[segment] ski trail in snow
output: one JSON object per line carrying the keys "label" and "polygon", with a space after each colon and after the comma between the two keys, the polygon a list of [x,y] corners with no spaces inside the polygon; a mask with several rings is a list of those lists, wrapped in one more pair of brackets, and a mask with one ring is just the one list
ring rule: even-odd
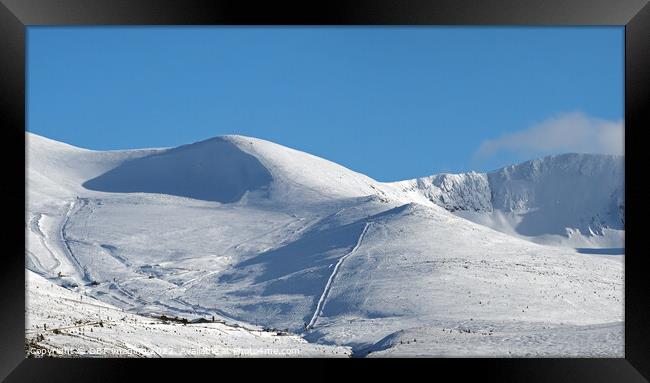
{"label": "ski trail in snow", "polygon": [[70,218],[76,211],[74,210],[77,206],[76,202],[79,200],[78,197],[71,201],[65,214],[64,219],[60,227],[59,234],[62,242],[65,255],[67,256],[74,268],[76,268],[82,280],[90,282],[90,278],[87,275],[84,269],[78,260],[74,255],[68,243],[66,235],[66,228]]}
{"label": "ski trail in snow", "polygon": [[359,248],[368,229],[371,223],[367,222],[364,227],[358,239],[356,244],[351,251],[346,254],[340,258],[336,264],[332,273],[329,278],[322,294],[319,300],[315,311],[309,323],[306,327],[306,330],[313,328],[318,318],[322,313],[322,309],[331,289],[334,280],[341,266],[345,259],[354,253]]}
{"label": "ski trail in snow", "polygon": [[182,283],[178,286],[171,287],[173,288],[171,289],[178,288],[189,288],[200,281],[212,275],[222,272],[223,270],[220,269],[218,270],[211,271],[196,277],[190,279]]}
{"label": "ski trail in snow", "polygon": [[48,244],[46,240],[46,236],[41,228],[41,224],[40,222],[43,217],[43,213],[35,213],[30,222],[30,229],[37,237],[39,241],[55,263],[55,265],[49,268],[44,268],[39,259],[34,255],[33,259],[40,264],[44,272],[52,272],[60,266],[61,262],[52,250]]}
{"label": "ski trail in snow", "polygon": [[[255,241],[266,237],[282,230],[289,230],[293,226],[300,223],[306,219],[304,218],[300,218],[281,225],[271,230],[241,242],[233,247],[228,248],[237,250],[246,244],[249,244]],[[223,272],[226,268],[222,268],[217,270],[208,272],[188,280],[177,286],[171,287],[170,290],[177,289],[186,289],[190,288],[199,282],[210,276]],[[301,227],[294,231],[294,234],[298,233],[306,229],[308,225]],[[278,243],[279,246],[289,241],[285,240]],[[269,249],[262,251],[263,252],[268,251]]]}

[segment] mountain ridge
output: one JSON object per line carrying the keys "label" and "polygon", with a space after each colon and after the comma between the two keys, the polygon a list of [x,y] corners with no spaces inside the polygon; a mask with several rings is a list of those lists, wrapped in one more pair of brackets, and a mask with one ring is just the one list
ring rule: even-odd
{"label": "mountain ridge", "polygon": [[[575,247],[623,247],[624,213],[624,156],[597,154],[570,153],[546,156],[503,167],[490,172],[442,173],[398,182],[380,182],[328,160],[265,140],[239,135],[218,136],[173,148],[141,149],[101,152],[78,148],[67,144],[54,145],[55,141],[28,132],[28,141],[54,146],[55,152],[81,154],[88,163],[111,163],[82,184],[86,189],[108,192],[152,192],[222,202],[236,202],[248,194],[258,195],[257,203],[288,203],[295,200],[298,204],[375,195],[385,201],[410,202],[439,206],[459,216],[509,234],[553,244],[571,244]],[[170,173],[174,176],[182,175],[182,181],[170,178]]]}

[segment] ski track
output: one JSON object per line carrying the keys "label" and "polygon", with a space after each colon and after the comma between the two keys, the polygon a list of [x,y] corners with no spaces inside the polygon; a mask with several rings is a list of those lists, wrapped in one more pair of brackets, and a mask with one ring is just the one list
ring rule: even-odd
{"label": "ski track", "polygon": [[328,280],[325,287],[323,292],[319,300],[315,311],[309,323],[305,329],[309,330],[313,328],[318,318],[322,313],[323,308],[332,286],[334,280],[343,262],[351,255],[355,253],[360,246],[367,231],[371,223],[366,222],[364,227],[358,239],[356,245],[352,249],[352,250],[340,258],[336,264],[333,271]]}
{"label": "ski track", "polygon": [[33,257],[38,263],[40,265],[44,272],[50,271],[50,272],[57,268],[61,265],[61,262],[55,254],[47,243],[45,234],[41,229],[40,224],[43,214],[41,213],[35,213],[31,220],[29,225],[32,232],[36,234],[40,242],[54,261],[55,265],[47,271],[36,257]]}
{"label": "ski track", "polygon": [[[245,240],[230,248],[239,251],[240,248],[245,245],[249,245],[257,241],[265,238],[271,235],[281,231],[285,229],[288,231],[292,226],[301,222],[305,220],[305,218],[298,218],[300,219],[293,220],[285,224],[279,226],[273,229],[261,234]],[[276,248],[290,241],[289,239],[286,239],[276,244]],[[305,226],[303,226],[294,231],[294,234],[298,233],[304,230]]]}
{"label": "ski track", "polygon": [[79,200],[77,196],[75,199],[70,202],[66,212],[65,211],[64,219],[60,227],[59,233],[63,246],[64,252],[73,266],[77,271],[83,281],[90,282],[90,279],[81,265],[77,259],[74,255],[68,243],[66,236],[66,227],[68,223],[70,218],[75,212],[76,202]]}
{"label": "ski track", "polygon": [[[293,226],[300,223],[306,219],[304,218],[297,219],[275,228],[262,234],[246,240],[232,247],[232,245],[229,249],[239,250],[244,245],[250,244],[283,230],[288,230]],[[223,271],[222,269],[214,271],[208,272],[188,280],[175,287],[171,287],[170,289],[185,289],[190,288],[207,277],[217,274]],[[305,230],[310,225],[308,224],[300,227],[292,233],[296,234]],[[287,238],[273,246],[276,248],[290,242]],[[273,248],[270,248],[264,251],[270,251]]]}
{"label": "ski track", "polygon": [[113,258],[121,264],[127,268],[130,268],[132,265],[128,260],[120,256],[114,252],[113,248],[106,247],[106,245],[100,245],[99,247],[101,248],[103,252],[107,254]]}
{"label": "ski track", "polygon": [[27,255],[29,259],[34,265],[37,269],[38,270],[32,270],[32,271],[47,278],[47,274],[49,273],[45,270],[47,270],[40,262],[40,261],[36,255],[31,251],[27,249],[26,248]]}
{"label": "ski track", "polygon": [[190,288],[194,285],[200,281],[212,275],[219,273],[224,270],[219,269],[221,270],[212,271],[208,272],[196,277],[190,279],[184,282],[177,286],[173,286],[169,288],[171,289],[181,289],[179,288],[186,289]]}

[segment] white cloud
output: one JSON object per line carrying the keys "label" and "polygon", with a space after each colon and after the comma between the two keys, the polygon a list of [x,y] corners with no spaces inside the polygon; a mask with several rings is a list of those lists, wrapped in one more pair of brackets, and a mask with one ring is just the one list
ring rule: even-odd
{"label": "white cloud", "polygon": [[532,156],[570,152],[612,154],[624,154],[624,124],[622,120],[614,121],[593,118],[579,112],[558,115],[545,120],[526,129],[497,138],[484,141],[475,153],[477,158],[487,158],[503,151],[513,152],[524,155]]}

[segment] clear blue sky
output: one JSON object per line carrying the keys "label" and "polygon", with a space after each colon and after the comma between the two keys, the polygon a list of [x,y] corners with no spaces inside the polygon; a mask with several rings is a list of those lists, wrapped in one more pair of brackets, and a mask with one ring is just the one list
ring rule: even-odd
{"label": "clear blue sky", "polygon": [[175,146],[225,134],[240,134],[262,138],[321,156],[382,181],[405,179],[440,172],[485,171],[525,159],[527,154],[505,150],[477,159],[476,152],[483,142],[518,132],[563,113],[580,113],[597,120],[621,121],[624,113],[624,31],[622,27],[553,28],[491,27],[325,27],[321,28],[291,27],[28,27],[28,131],[93,150]]}

